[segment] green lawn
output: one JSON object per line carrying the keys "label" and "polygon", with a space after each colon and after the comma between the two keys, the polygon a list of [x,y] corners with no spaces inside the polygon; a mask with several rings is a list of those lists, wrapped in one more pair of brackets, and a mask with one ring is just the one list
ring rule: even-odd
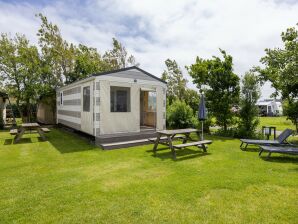
{"label": "green lawn", "polygon": [[294,130],[296,129],[292,122],[289,120],[287,120],[285,116],[280,116],[282,117],[260,117],[260,122],[259,127],[261,128],[263,126],[273,126],[277,127],[277,130],[281,131],[287,128],[293,129]]}
{"label": "green lawn", "polygon": [[103,151],[72,135],[58,130],[53,130],[48,135],[48,141],[44,142],[39,141],[36,134],[28,135],[21,143],[13,145],[8,132],[0,132],[0,223],[126,223],[260,223],[297,223],[298,217],[298,158],[293,156],[272,155],[272,159],[260,158],[254,147],[245,152],[239,149],[239,140],[223,138],[213,138],[214,142],[209,148],[209,154],[204,154],[192,148],[177,153],[177,161],[172,160],[169,150],[160,150],[157,157],[152,156],[152,145],[142,146],[119,150]]}

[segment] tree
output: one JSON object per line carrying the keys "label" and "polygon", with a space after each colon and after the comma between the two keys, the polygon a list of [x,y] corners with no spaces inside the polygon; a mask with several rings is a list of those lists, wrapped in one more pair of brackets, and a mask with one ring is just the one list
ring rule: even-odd
{"label": "tree", "polygon": [[110,69],[110,66],[104,61],[103,60],[101,56],[98,52],[96,48],[88,47],[84,45],[80,44],[79,45],[76,49],[75,56],[75,64],[73,73],[70,73],[69,76],[68,82],[72,83],[73,82],[86,77],[90,75],[91,74],[106,71]]}
{"label": "tree", "polygon": [[298,107],[298,103],[297,99],[298,95],[298,31],[294,27],[286,29],[286,32],[282,32],[281,37],[284,44],[283,48],[265,49],[266,56],[262,57],[260,61],[266,67],[262,69],[259,67],[255,68],[260,74],[261,78],[266,81],[270,81],[275,90],[274,96],[281,94],[282,99],[286,101],[286,107],[284,111],[287,116],[296,126],[296,130],[298,131],[298,110],[294,110]]}
{"label": "tree", "polygon": [[27,116],[30,117],[31,113],[31,104],[36,102],[37,96],[38,96],[39,86],[38,86],[40,74],[40,60],[38,51],[36,47],[29,44],[29,42],[24,35],[17,34],[13,39],[6,34],[2,34],[0,41],[0,68],[1,76],[3,76],[6,87],[6,89],[10,95],[16,98],[16,104],[19,111],[22,117],[24,118],[23,113],[21,109],[21,102],[25,103],[26,111]]}
{"label": "tree", "polygon": [[113,38],[113,49],[106,52],[105,53],[103,56],[104,61],[110,66],[110,69],[108,70],[114,69],[118,69],[125,68],[131,66],[139,66],[139,63],[137,63],[135,57],[132,55],[128,55],[128,53],[125,47],[115,38]]}
{"label": "tree", "polygon": [[252,72],[247,72],[244,76],[242,82],[241,94],[240,105],[240,112],[239,117],[240,115],[239,130],[239,137],[244,137],[249,138],[254,137],[257,126],[259,122],[258,117],[258,108],[256,105],[257,100],[260,98],[260,89],[258,77]]}
{"label": "tree", "polygon": [[75,55],[76,47],[72,44],[70,44],[62,38],[60,31],[58,26],[48,21],[47,17],[43,16],[41,13],[37,15],[41,20],[41,26],[37,34],[39,38],[39,45],[41,49],[43,73],[42,77],[44,82],[43,83],[47,85],[43,88],[47,91],[61,86],[64,82],[69,83],[72,78],[74,70],[75,64]]}
{"label": "tree", "polygon": [[167,59],[165,62],[167,68],[162,74],[162,80],[163,80],[167,82],[167,94],[168,100],[170,104],[177,99],[182,100],[186,99],[185,98],[185,94],[187,81],[183,76],[183,74],[176,61],[174,60]]}
{"label": "tree", "polygon": [[190,89],[187,88],[185,91],[185,95],[184,99],[187,105],[188,105],[192,108],[194,115],[196,115],[198,110],[199,100],[200,98],[198,92],[196,90]]}
{"label": "tree", "polygon": [[213,59],[204,59],[197,57],[196,62],[187,68],[190,75],[193,79],[193,81],[197,86],[200,90],[204,90],[207,101],[206,103],[210,113],[216,117],[217,124],[221,126],[226,131],[228,126],[233,122],[233,114],[230,108],[239,101],[239,77],[233,73],[233,69],[232,56],[227,55],[225,51],[220,49],[223,59],[213,56]]}

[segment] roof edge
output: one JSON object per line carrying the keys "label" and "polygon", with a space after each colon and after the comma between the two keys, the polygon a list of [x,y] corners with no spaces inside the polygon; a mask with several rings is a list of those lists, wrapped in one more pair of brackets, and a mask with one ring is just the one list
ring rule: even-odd
{"label": "roof edge", "polygon": [[114,70],[105,72],[95,73],[90,76],[98,76],[111,74],[123,71],[125,71],[133,69],[140,70],[138,71],[142,72],[147,75],[165,84],[166,84],[168,83],[163,80],[148,72],[136,66],[130,66],[132,67],[128,67]]}

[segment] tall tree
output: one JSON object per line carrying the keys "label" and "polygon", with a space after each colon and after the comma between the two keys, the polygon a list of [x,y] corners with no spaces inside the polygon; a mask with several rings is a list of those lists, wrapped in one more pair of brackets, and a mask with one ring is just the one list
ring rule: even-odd
{"label": "tall tree", "polygon": [[27,111],[27,116],[31,116],[31,104],[36,102],[40,88],[39,89],[40,67],[41,62],[40,60],[38,51],[36,47],[29,44],[28,40],[25,36],[17,34],[13,39],[6,34],[2,34],[0,41],[0,71],[5,80],[6,88],[10,95],[16,98],[16,104],[19,111],[23,118],[23,112],[21,109],[21,103],[25,103]]}
{"label": "tall tree", "polygon": [[167,82],[167,96],[170,104],[175,101],[173,100],[179,99],[180,101],[185,99],[185,93],[186,89],[187,79],[184,78],[183,75],[182,71],[175,60],[167,59],[165,62],[167,68],[162,74],[162,79]]}
{"label": "tall tree", "polygon": [[266,55],[259,60],[266,67],[262,69],[260,67],[256,68],[263,80],[270,81],[272,85],[276,91],[274,96],[281,94],[282,99],[286,101],[286,105],[284,112],[287,116],[296,126],[297,133],[298,131],[298,99],[297,101],[298,93],[298,33],[297,28],[293,27],[287,29],[286,32],[282,32],[281,37],[284,45],[282,48],[266,49],[265,50]]}
{"label": "tall tree", "polygon": [[73,72],[69,74],[69,77],[68,82],[71,82],[70,83],[75,81],[86,77],[93,73],[95,73],[109,70],[110,69],[110,65],[106,63],[98,52],[96,48],[88,47],[84,45],[80,44],[79,45],[76,49],[75,56],[75,63],[74,70]]}
{"label": "tall tree", "polygon": [[244,76],[242,80],[241,94],[240,103],[240,112],[239,133],[240,137],[245,137],[249,138],[254,136],[257,126],[259,122],[258,117],[258,108],[256,105],[257,102],[260,97],[260,89],[258,77],[252,72],[247,72]]}
{"label": "tall tree", "polygon": [[193,79],[193,81],[200,90],[204,89],[205,94],[207,99],[207,106],[211,114],[216,117],[217,124],[224,128],[225,132],[232,122],[233,114],[230,108],[239,101],[239,78],[233,71],[233,65],[232,56],[227,55],[225,51],[220,49],[223,59],[214,56],[212,59],[204,59],[197,57],[196,62],[187,68],[190,75]]}
{"label": "tall tree", "polygon": [[185,92],[185,98],[184,96],[185,103],[191,107],[194,113],[194,116],[198,111],[199,99],[200,99],[199,95],[197,91],[192,89],[186,89]]}
{"label": "tall tree", "polygon": [[62,85],[64,81],[69,83],[70,78],[73,73],[75,65],[75,53],[76,49],[74,45],[69,43],[63,39],[59,30],[58,26],[48,21],[47,17],[43,16],[41,13],[37,15],[41,20],[41,26],[37,34],[39,38],[39,45],[41,49],[43,65],[43,77],[45,80],[47,85],[52,89],[58,87]]}
{"label": "tall tree", "polygon": [[113,49],[106,52],[105,53],[103,56],[104,61],[108,64],[109,64],[111,69],[118,69],[125,68],[131,66],[139,66],[139,63],[137,63],[135,58],[133,55],[129,55],[125,47],[115,38],[113,38]]}

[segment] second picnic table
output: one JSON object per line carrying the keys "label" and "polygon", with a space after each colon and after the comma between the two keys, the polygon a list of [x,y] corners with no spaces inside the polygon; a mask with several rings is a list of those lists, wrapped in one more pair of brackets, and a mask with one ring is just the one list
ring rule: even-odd
{"label": "second picnic table", "polygon": [[15,139],[16,144],[18,142],[19,142],[22,137],[25,133],[27,131],[36,130],[37,132],[43,140],[46,140],[46,138],[44,134],[48,129],[44,128],[40,128],[42,127],[37,123],[22,123],[20,127],[16,134]]}
{"label": "second picnic table", "polygon": [[[206,144],[211,144],[212,142],[211,140],[193,141],[190,136],[191,133],[196,133],[199,138],[199,130],[190,128],[187,129],[166,130],[158,131],[157,132],[157,138],[153,140],[155,140],[153,151],[156,156],[156,151],[159,144],[163,144],[168,145],[172,152],[173,158],[176,159],[176,155],[175,148],[182,148],[190,146],[199,146],[203,148],[204,152],[206,152],[207,151]],[[180,135],[178,138],[184,139],[183,140],[182,144],[177,145],[173,145],[173,141],[178,134]],[[188,144],[187,141],[192,141]],[[184,135],[184,136],[180,136],[182,135]]]}

